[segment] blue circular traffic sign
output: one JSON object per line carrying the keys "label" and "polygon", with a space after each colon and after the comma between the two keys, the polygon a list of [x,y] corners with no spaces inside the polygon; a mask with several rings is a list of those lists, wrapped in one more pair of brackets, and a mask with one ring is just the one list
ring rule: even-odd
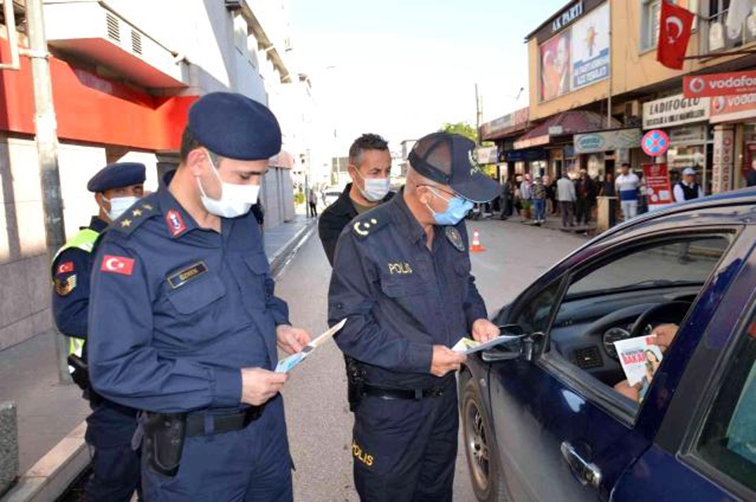
{"label": "blue circular traffic sign", "polygon": [[652,130],[644,135],[641,142],[641,147],[646,154],[650,156],[661,156],[669,149],[669,137],[663,130]]}

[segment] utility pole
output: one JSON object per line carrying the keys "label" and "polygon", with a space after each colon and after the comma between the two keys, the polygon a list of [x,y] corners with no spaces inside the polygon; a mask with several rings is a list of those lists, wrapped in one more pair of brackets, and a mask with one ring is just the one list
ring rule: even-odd
{"label": "utility pole", "polygon": [[[42,192],[48,259],[50,264],[55,253],[65,242],[65,229],[63,215],[63,205],[58,164],[57,147],[57,126],[52,94],[52,87],[49,63],[49,55],[45,33],[42,0],[26,0],[26,14],[29,44],[29,50],[23,53],[31,59],[35,110],[35,122],[39,169]],[[67,366],[67,340],[61,336],[55,336],[59,378],[60,383],[67,383],[71,381]]]}
{"label": "utility pole", "polygon": [[480,145],[481,143],[480,133],[480,129],[482,117],[482,104],[478,89],[478,85],[479,84],[475,83],[475,89],[476,111],[476,132],[477,144]]}
{"label": "utility pole", "polygon": [[612,31],[612,12],[611,1],[608,2],[609,20],[609,31],[608,35],[609,41],[609,70],[607,89],[607,129],[612,129],[612,85],[613,81],[612,77],[613,71],[613,63],[612,52],[613,48]]}

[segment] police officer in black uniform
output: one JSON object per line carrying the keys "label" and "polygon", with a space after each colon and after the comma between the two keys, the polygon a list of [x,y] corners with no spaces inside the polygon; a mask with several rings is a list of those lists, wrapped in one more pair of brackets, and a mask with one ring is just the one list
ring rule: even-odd
{"label": "police officer in black uniform", "polygon": [[389,190],[390,182],[391,157],[387,141],[377,134],[364,134],[353,142],[349,150],[349,160],[348,171],[352,181],[346,187],[338,199],[323,211],[318,224],[319,235],[329,262],[332,266],[337,242],[344,227],[355,217],[391,199],[394,194]]}
{"label": "police officer in black uniform", "polygon": [[53,315],[58,330],[69,338],[69,367],[74,381],[83,389],[93,411],[87,419],[86,441],[93,449],[93,472],[86,486],[86,500],[91,501],[129,501],[139,485],[139,456],[131,447],[131,439],[136,428],[136,410],[103,398],[90,389],[87,373],[85,340],[87,336],[90,295],[90,278],[94,256],[93,251],[97,240],[105,231],[108,225],[142,197],[146,170],[144,164],[124,162],[107,165],[88,181],[87,189],[93,193],[100,210],[98,216],[92,216],[89,227],[84,227],[57,252],[52,264],[52,272],[54,287],[52,302]]}
{"label": "police officer in black uniform", "polygon": [[363,501],[451,500],[458,431],[457,397],[454,374],[466,357],[449,349],[467,333],[484,342],[498,335],[500,330],[487,320],[486,308],[472,277],[467,233],[463,219],[475,202],[488,202],[499,193],[499,185],[482,173],[472,156],[473,142],[457,134],[433,133],[418,141],[409,157],[411,166],[405,187],[389,202],[356,218],[344,231],[339,240],[329,292],[329,324],[349,319],[335,340],[342,351],[355,361],[348,370],[350,401],[355,414],[352,446],[355,486]]}
{"label": "police officer in black uniform", "polygon": [[158,190],[115,221],[98,248],[92,285],[93,299],[90,309],[90,374],[94,388],[109,399],[142,410],[136,444],[141,436],[143,494],[148,501],[292,501],[291,466],[281,392],[287,375],[275,372],[278,347],[290,353],[298,352],[311,340],[306,331],[289,326],[287,304],[276,296],[257,221],[249,209],[256,203],[269,158],[281,150],[281,130],[270,109],[242,95],[223,92],[205,95],[192,106],[182,140],[180,165]]}

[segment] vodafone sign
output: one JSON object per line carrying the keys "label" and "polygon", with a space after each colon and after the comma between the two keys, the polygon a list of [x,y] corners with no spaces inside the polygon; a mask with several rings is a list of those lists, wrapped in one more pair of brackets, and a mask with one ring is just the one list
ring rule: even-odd
{"label": "vodafone sign", "polygon": [[709,75],[690,76],[684,77],[683,90],[684,97],[691,98],[726,96],[756,93],[756,71],[744,72],[724,73]]}

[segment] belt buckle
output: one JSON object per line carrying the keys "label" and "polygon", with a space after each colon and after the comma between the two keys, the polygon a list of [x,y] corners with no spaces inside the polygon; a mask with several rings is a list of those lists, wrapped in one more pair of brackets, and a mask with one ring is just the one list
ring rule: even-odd
{"label": "belt buckle", "polygon": [[419,400],[423,399],[424,395],[424,393],[423,389],[417,388],[415,388],[414,391],[414,398],[415,400]]}

